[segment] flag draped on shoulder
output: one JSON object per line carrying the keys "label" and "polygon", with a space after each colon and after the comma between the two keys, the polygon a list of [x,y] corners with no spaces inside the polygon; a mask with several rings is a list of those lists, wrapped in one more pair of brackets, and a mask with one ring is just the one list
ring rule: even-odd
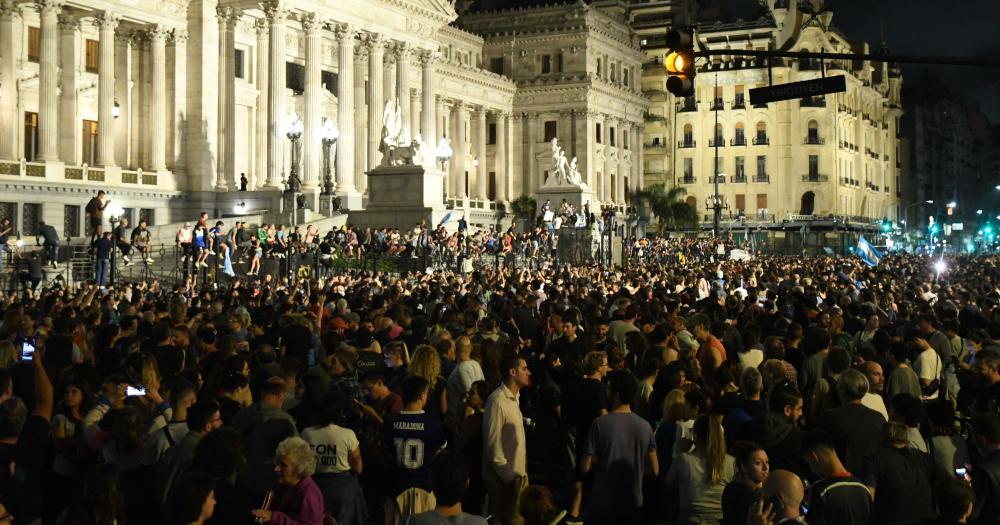
{"label": "flag draped on shoulder", "polygon": [[862,236],[860,235],[857,246],[857,254],[865,264],[872,267],[877,266],[880,261],[882,254]]}

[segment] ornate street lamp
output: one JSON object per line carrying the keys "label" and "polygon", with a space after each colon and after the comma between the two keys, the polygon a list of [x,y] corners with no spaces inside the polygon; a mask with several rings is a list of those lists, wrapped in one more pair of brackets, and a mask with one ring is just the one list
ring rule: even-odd
{"label": "ornate street lamp", "polygon": [[440,170],[445,170],[446,164],[452,156],[453,152],[446,138],[442,138],[434,150],[434,155],[440,165]]}
{"label": "ornate street lamp", "polygon": [[286,131],[286,135],[291,142],[291,163],[289,176],[287,182],[287,191],[292,194],[294,201],[294,196],[300,192],[301,186],[301,181],[299,177],[298,165],[299,159],[299,149],[301,136],[305,126],[294,111],[289,116]]}
{"label": "ornate street lamp", "polygon": [[322,193],[328,196],[333,195],[335,190],[335,185],[332,176],[331,150],[336,144],[339,137],[339,130],[334,123],[332,119],[326,119],[324,125],[320,131],[321,142],[324,148],[324,180]]}
{"label": "ornate street lamp", "polygon": [[112,236],[112,247],[110,257],[110,266],[108,283],[110,287],[114,288],[116,280],[116,257],[117,239],[114,238],[114,232],[117,222],[118,224],[124,214],[124,210],[119,204],[109,204],[105,210],[109,217],[109,222],[111,226]]}

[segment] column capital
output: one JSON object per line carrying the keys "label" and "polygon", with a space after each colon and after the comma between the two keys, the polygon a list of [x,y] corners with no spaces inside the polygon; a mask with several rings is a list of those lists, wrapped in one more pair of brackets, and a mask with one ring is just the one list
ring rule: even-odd
{"label": "column capital", "polygon": [[0,17],[16,17],[21,16],[21,9],[20,5],[16,3],[12,0],[0,0]]}
{"label": "column capital", "polygon": [[485,121],[487,114],[490,109],[485,106],[481,105],[479,106],[475,106],[473,110],[477,118],[477,119]]}
{"label": "column capital", "polygon": [[269,21],[265,18],[257,18],[254,22],[254,29],[258,37],[267,37],[269,30]]}
{"label": "column capital", "polygon": [[511,112],[513,113],[508,113],[508,114],[514,122],[520,122],[523,118],[523,114],[520,112]]}
{"label": "column capital", "polygon": [[149,40],[154,43],[165,43],[171,32],[163,26],[159,25],[154,25],[146,29],[145,32]]}
{"label": "column capital", "polygon": [[312,32],[320,30],[324,24],[324,20],[314,12],[301,14],[297,17],[303,29],[307,32]]}
{"label": "column capital", "polygon": [[262,2],[261,7],[269,24],[273,25],[282,24],[286,22],[289,15],[289,10],[285,8],[280,0],[271,0],[269,1]]}
{"label": "column capital", "polygon": [[232,31],[235,27],[236,23],[242,14],[241,10],[230,6],[218,6],[216,9],[216,13],[219,21],[220,27]]}
{"label": "column capital", "polygon": [[186,30],[176,28],[170,31],[170,41],[174,44],[182,44],[187,42],[188,38],[188,34]]}
{"label": "column capital", "polygon": [[452,104],[452,111],[458,113],[469,109],[469,105],[463,101],[459,100],[454,100]]}
{"label": "column capital", "polygon": [[[60,13],[58,17],[58,24],[61,31],[66,32],[72,32],[79,31],[81,26],[80,19],[76,16],[64,13]],[[2,10],[1,6],[0,10]]]}
{"label": "column capital", "polygon": [[372,32],[366,32],[361,35],[361,39],[363,46],[370,52],[377,49],[382,49],[384,50],[387,44],[387,40],[384,35]]}
{"label": "column capital", "polygon": [[526,113],[524,114],[524,118],[529,121],[536,121],[539,119],[539,115],[537,113],[529,112],[531,113]]}
{"label": "column capital", "polygon": [[356,64],[363,62],[369,57],[369,53],[370,51],[368,47],[364,45],[356,46],[354,48],[355,65]]}
{"label": "column capital", "polygon": [[397,42],[393,47],[392,51],[397,59],[402,59],[408,56],[413,49],[411,45],[405,42]]}
{"label": "column capital", "polygon": [[333,32],[338,42],[343,43],[345,41],[352,42],[356,33],[354,26],[344,23],[339,24],[334,24]]}
{"label": "column capital", "polygon": [[94,24],[99,30],[108,31],[106,30],[114,31],[118,26],[121,19],[118,17],[106,11],[97,14],[94,19]]}
{"label": "column capital", "polygon": [[38,12],[42,14],[53,13],[59,13],[64,5],[64,0],[36,0],[35,5]]}
{"label": "column capital", "polygon": [[509,111],[500,109],[498,110],[493,110],[494,117],[499,120],[504,119],[509,119],[513,114]]}
{"label": "column capital", "polygon": [[426,49],[420,49],[417,53],[418,59],[421,65],[426,68],[428,67],[432,67],[439,58],[439,54],[436,50]]}

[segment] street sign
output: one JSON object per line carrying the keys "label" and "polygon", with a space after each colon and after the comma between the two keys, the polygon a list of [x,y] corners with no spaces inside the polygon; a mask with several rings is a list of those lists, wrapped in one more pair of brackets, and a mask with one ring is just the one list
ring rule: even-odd
{"label": "street sign", "polygon": [[839,76],[826,77],[805,81],[782,84],[753,89],[749,90],[751,104],[756,105],[785,100],[809,97],[846,91],[846,83],[844,74]]}
{"label": "street sign", "polygon": [[964,223],[953,223],[952,226],[952,230],[955,231],[960,231],[964,230]]}

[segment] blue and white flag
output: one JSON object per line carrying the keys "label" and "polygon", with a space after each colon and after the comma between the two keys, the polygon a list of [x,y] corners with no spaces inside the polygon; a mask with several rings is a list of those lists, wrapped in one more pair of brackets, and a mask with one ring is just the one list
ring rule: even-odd
{"label": "blue and white flag", "polygon": [[446,224],[451,220],[452,213],[450,210],[442,219],[439,224],[439,227]]}
{"label": "blue and white flag", "polygon": [[883,255],[861,235],[857,245],[857,253],[864,263],[872,267],[877,266]]}

